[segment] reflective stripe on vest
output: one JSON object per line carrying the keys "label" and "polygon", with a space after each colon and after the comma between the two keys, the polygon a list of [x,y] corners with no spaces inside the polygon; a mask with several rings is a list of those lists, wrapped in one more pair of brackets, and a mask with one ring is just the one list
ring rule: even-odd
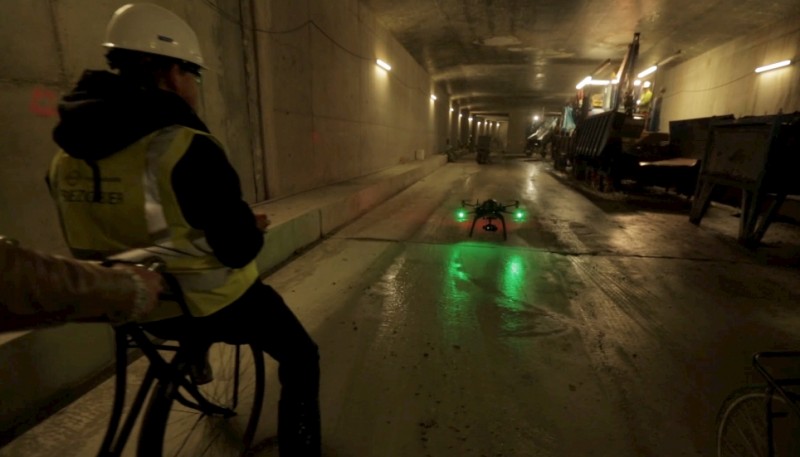
{"label": "reflective stripe on vest", "polygon": [[[141,248],[164,259],[167,270],[179,280],[190,312],[194,316],[207,316],[226,306],[241,296],[258,278],[255,260],[239,270],[226,267],[214,257],[201,232],[191,227],[183,217],[171,184],[171,177],[174,167],[186,152],[195,135],[205,135],[216,142],[213,137],[201,131],[175,126],[151,134],[120,151],[96,162],[101,180],[99,201],[95,201],[93,171],[83,160],[74,159],[60,150],[53,160],[50,172],[51,191],[56,202],[65,238],[74,255],[80,258],[103,258],[130,249]],[[151,321],[179,315],[181,310],[173,303],[165,302],[144,320]]]}

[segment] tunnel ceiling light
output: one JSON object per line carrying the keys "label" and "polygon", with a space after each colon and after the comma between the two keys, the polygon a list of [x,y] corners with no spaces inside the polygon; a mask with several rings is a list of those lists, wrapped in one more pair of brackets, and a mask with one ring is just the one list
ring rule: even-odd
{"label": "tunnel ceiling light", "polygon": [[433,101],[437,100],[437,99],[436,95],[432,94],[431,93],[430,98]]}
{"label": "tunnel ceiling light", "polygon": [[576,85],[576,89],[580,90],[581,89],[592,80],[591,76],[586,76],[581,82]]}
{"label": "tunnel ceiling light", "polygon": [[636,76],[639,78],[643,78],[653,73],[657,70],[658,66],[654,65],[641,72]]}
{"label": "tunnel ceiling light", "polygon": [[636,79],[633,83],[634,86],[639,86],[643,83],[642,82],[640,79]]}
{"label": "tunnel ceiling light", "polygon": [[389,71],[393,68],[388,63],[380,59],[377,59],[376,62],[377,65],[387,71]]}
{"label": "tunnel ceiling light", "polygon": [[605,86],[610,84],[612,82],[609,80],[595,80],[593,79],[588,82],[589,85],[600,86]]}
{"label": "tunnel ceiling light", "polygon": [[658,66],[662,66],[681,56],[682,52],[681,50],[677,50],[675,53],[660,61],[655,64]]}
{"label": "tunnel ceiling light", "polygon": [[779,62],[778,62],[760,67],[756,68],[755,71],[756,73],[760,73],[780,68],[787,66],[791,64],[791,60],[784,60]]}
{"label": "tunnel ceiling light", "polygon": [[643,87],[645,88],[649,88],[652,85],[650,81],[646,81],[643,83]]}

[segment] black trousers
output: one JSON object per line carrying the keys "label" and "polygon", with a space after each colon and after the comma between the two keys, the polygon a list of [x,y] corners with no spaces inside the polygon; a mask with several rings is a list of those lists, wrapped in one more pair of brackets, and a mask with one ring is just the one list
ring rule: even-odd
{"label": "black trousers", "polygon": [[320,413],[318,397],[320,372],[318,347],[278,293],[273,288],[258,281],[237,300],[213,315],[197,318],[185,316],[146,324],[144,329],[158,337],[178,341],[192,352],[204,353],[212,342],[243,343],[255,344],[279,363],[278,374],[281,387],[278,416],[278,438],[281,457],[313,457],[321,455]]}

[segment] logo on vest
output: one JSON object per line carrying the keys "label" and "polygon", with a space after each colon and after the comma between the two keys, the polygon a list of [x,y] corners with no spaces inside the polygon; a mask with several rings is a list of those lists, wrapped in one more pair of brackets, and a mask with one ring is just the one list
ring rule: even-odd
{"label": "logo on vest", "polygon": [[71,203],[96,203],[114,205],[122,204],[124,201],[124,192],[99,192],[99,199],[95,202],[95,192],[83,190],[78,190],[61,190],[61,197],[63,201]]}

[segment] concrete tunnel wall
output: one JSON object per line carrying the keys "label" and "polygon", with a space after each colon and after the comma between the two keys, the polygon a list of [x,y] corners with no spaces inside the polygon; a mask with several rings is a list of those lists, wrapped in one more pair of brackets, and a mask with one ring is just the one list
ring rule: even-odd
{"label": "concrete tunnel wall", "polygon": [[[314,1],[306,2],[254,2],[256,28],[265,32],[256,32],[259,73],[264,75],[261,99],[267,126],[264,141],[267,146],[266,164],[269,195],[274,198],[357,177],[414,159],[419,149],[429,154],[444,151],[447,132],[445,128],[448,98],[440,91],[435,102],[429,96],[437,92],[430,77],[358,0]],[[374,64],[377,57],[391,64],[393,69],[388,73]]]}
{"label": "concrete tunnel wall", "polygon": [[[669,131],[669,120],[688,119],[718,115],[732,114],[736,116],[774,114],[780,112],[789,113],[800,110],[800,52],[800,17],[794,17],[752,32],[674,67],[656,73],[655,94],[665,87],[660,127],[660,131]],[[754,72],[754,68],[791,58],[793,64],[787,67],[759,74]]]}
{"label": "concrete tunnel wall", "polygon": [[[153,0],[183,17],[197,32],[209,70],[204,74],[200,115],[227,148],[231,161],[239,174],[245,199],[253,205],[358,177],[445,150],[449,99],[405,50],[358,0],[216,0],[210,3],[185,0]],[[44,184],[44,176],[56,147],[50,137],[57,120],[56,101],[73,86],[85,68],[105,69],[101,43],[108,18],[126,0],[13,0],[5,2],[0,22],[0,128],[4,148],[0,153],[0,233],[19,239],[23,245],[46,252],[66,254],[55,211]],[[7,369],[0,371],[0,437],[48,410],[112,362],[113,331],[106,325],[81,324],[0,335],[0,363]],[[394,67],[387,73],[375,65],[375,58],[382,58]]]}

